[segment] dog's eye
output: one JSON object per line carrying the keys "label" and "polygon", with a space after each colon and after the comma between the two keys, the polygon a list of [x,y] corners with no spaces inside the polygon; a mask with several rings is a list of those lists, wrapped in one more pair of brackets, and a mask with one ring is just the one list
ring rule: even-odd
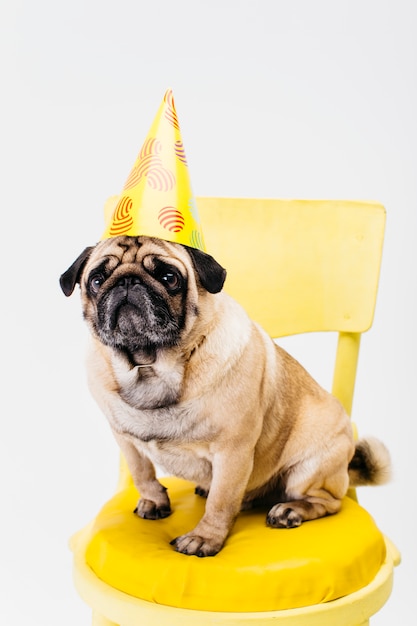
{"label": "dog's eye", "polygon": [[99,290],[100,286],[103,284],[104,280],[104,276],[101,274],[96,274],[91,277],[90,276],[89,285],[90,289],[93,294],[96,294]]}
{"label": "dog's eye", "polygon": [[181,286],[181,281],[178,275],[173,272],[167,271],[161,275],[160,280],[171,293],[179,290]]}
{"label": "dog's eye", "polygon": [[146,257],[144,261],[144,267],[158,282],[162,284],[170,295],[175,295],[185,287],[186,282],[180,271],[176,268],[157,258]]}

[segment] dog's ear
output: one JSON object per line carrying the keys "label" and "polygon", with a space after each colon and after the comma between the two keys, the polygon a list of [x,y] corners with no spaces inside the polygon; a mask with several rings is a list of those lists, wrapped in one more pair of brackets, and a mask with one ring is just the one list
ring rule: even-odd
{"label": "dog's ear", "polygon": [[220,292],[223,286],[226,276],[226,271],[213,257],[202,251],[188,246],[184,246],[190,255],[202,285],[207,291],[214,294]]}
{"label": "dog's ear", "polygon": [[88,259],[94,247],[87,247],[78,257],[68,269],[61,275],[60,280],[60,285],[62,290],[66,296],[70,296],[74,289],[76,284],[80,282],[81,275],[86,262]]}

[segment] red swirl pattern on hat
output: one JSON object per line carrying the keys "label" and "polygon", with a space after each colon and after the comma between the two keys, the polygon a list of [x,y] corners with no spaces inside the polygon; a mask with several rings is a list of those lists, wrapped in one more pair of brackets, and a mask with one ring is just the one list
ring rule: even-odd
{"label": "red swirl pattern on hat", "polygon": [[174,147],[176,156],[181,162],[187,166],[187,161],[183,144],[183,142],[179,140],[177,142],[176,140]]}
{"label": "red swirl pattern on hat", "polygon": [[164,100],[167,106],[165,110],[165,117],[175,129],[179,130],[179,124],[177,115],[174,102],[173,94],[172,90],[169,90],[165,93]]}
{"label": "red swirl pattern on hat", "polygon": [[110,236],[114,236],[121,235],[128,231],[133,224],[133,219],[131,215],[132,203],[132,199],[126,196],[120,199],[115,209],[113,216],[113,220],[110,229]]}
{"label": "red swirl pattern on hat", "polygon": [[158,217],[160,224],[167,230],[171,232],[179,232],[183,229],[185,224],[185,220],[182,214],[179,210],[172,206],[167,206],[162,208],[159,212]]}
{"label": "red swirl pattern on hat", "polygon": [[132,169],[124,186],[124,190],[130,189],[138,185],[143,177],[146,177],[148,183],[152,189],[159,191],[170,191],[175,185],[176,179],[173,173],[168,169],[164,167],[163,163],[158,154],[161,150],[161,144],[156,138],[150,138],[145,141],[139,154],[137,163]]}
{"label": "red swirl pattern on hat", "polygon": [[162,144],[158,139],[150,137],[146,139],[140,151],[138,159],[140,159],[147,155],[153,154],[156,155],[160,153],[162,148]]}

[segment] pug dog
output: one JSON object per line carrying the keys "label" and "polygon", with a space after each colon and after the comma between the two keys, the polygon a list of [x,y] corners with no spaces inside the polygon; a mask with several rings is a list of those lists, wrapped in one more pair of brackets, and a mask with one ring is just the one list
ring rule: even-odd
{"label": "pug dog", "polygon": [[84,318],[91,332],[92,342],[87,361],[89,388],[107,419],[126,460],[140,497],[135,514],[153,521],[171,514],[169,494],[156,477],[156,466],[196,484],[196,494],[206,497],[205,512],[196,527],[171,541],[177,552],[202,557],[215,555],[221,550],[240,510],[262,505],[269,509],[265,523],[272,528],[295,528],[305,521],[337,513],[349,486],[386,483],[390,474],[390,456],[384,444],[372,438],[354,442],[350,420],[339,401],[320,386],[297,361],[275,343],[258,324],[251,320],[241,306],[222,290],[227,272],[213,257],[197,249],[145,236],[116,236],[85,249],[61,277],[60,284],[67,297],[79,283]]}

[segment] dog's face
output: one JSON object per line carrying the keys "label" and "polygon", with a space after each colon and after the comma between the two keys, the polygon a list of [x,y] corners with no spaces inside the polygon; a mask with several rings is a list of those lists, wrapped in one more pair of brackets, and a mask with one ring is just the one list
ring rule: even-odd
{"label": "dog's face", "polygon": [[153,238],[120,236],[102,241],[92,248],[87,248],[61,277],[61,286],[66,296],[70,296],[76,284],[80,283],[84,316],[92,332],[103,344],[132,356],[139,351],[152,353],[157,349],[181,344],[182,337],[193,317],[197,316],[199,299],[206,293],[218,293],[222,288],[226,274],[225,270],[210,256],[199,250]]}

